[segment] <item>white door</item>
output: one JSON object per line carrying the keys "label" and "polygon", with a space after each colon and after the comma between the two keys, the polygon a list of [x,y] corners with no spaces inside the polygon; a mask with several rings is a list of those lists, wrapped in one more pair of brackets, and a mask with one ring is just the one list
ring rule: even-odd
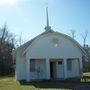
{"label": "white door", "polygon": [[63,61],[61,60],[62,61],[58,61],[56,65],[56,77],[59,78],[64,78],[64,70]]}

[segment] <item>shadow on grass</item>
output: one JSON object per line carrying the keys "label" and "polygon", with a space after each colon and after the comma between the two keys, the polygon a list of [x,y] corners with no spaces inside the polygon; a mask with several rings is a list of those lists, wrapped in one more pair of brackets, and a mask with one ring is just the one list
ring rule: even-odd
{"label": "shadow on grass", "polygon": [[64,89],[74,89],[74,87],[76,87],[78,85],[90,85],[90,82],[81,82],[81,80],[79,79],[68,79],[66,80],[50,80],[36,81],[38,82],[32,81],[33,82],[20,81],[20,84],[23,85],[29,85],[33,86],[37,88],[52,88],[55,89],[53,88],[61,89],[59,88]]}

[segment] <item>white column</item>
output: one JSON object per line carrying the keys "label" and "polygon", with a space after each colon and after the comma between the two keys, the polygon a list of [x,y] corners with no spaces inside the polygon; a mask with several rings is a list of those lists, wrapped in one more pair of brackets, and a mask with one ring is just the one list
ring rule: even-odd
{"label": "white column", "polygon": [[66,80],[67,76],[67,59],[64,59],[64,77]]}
{"label": "white column", "polygon": [[80,76],[83,77],[83,69],[82,58],[79,58],[78,63],[79,61],[80,72]]}
{"label": "white column", "polygon": [[27,64],[26,62],[27,66],[26,64],[27,70],[27,74],[26,77],[27,75],[26,81],[29,82],[30,80],[30,60],[27,59]]}
{"label": "white column", "polygon": [[46,79],[50,79],[50,64],[49,59],[46,59]]}

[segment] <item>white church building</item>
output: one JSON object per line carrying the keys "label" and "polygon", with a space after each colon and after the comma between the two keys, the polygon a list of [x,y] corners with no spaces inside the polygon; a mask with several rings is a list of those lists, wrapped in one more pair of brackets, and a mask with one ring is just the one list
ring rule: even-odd
{"label": "white church building", "polygon": [[16,73],[15,71],[16,80],[24,80],[28,81],[37,80],[42,80],[59,79],[64,79],[76,77],[82,77],[83,70],[82,59],[83,55],[85,54],[83,49],[82,48],[79,43],[69,36],[58,32],[53,31],[49,25],[48,13],[48,9],[46,9],[47,17],[47,24],[45,28],[45,31],[31,40],[17,48],[15,51],[16,65]]}

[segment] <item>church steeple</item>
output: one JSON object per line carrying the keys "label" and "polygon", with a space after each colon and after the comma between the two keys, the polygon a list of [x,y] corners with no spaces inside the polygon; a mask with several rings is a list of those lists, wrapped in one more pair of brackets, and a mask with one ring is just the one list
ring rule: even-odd
{"label": "church steeple", "polygon": [[46,7],[46,25],[45,30],[48,31],[46,32],[51,31],[51,27],[49,26],[49,22],[48,11],[48,7]]}
{"label": "church steeple", "polygon": [[46,12],[47,16],[46,14],[47,18],[47,21],[46,25],[49,26],[49,22],[48,13],[48,7],[46,7]]}

